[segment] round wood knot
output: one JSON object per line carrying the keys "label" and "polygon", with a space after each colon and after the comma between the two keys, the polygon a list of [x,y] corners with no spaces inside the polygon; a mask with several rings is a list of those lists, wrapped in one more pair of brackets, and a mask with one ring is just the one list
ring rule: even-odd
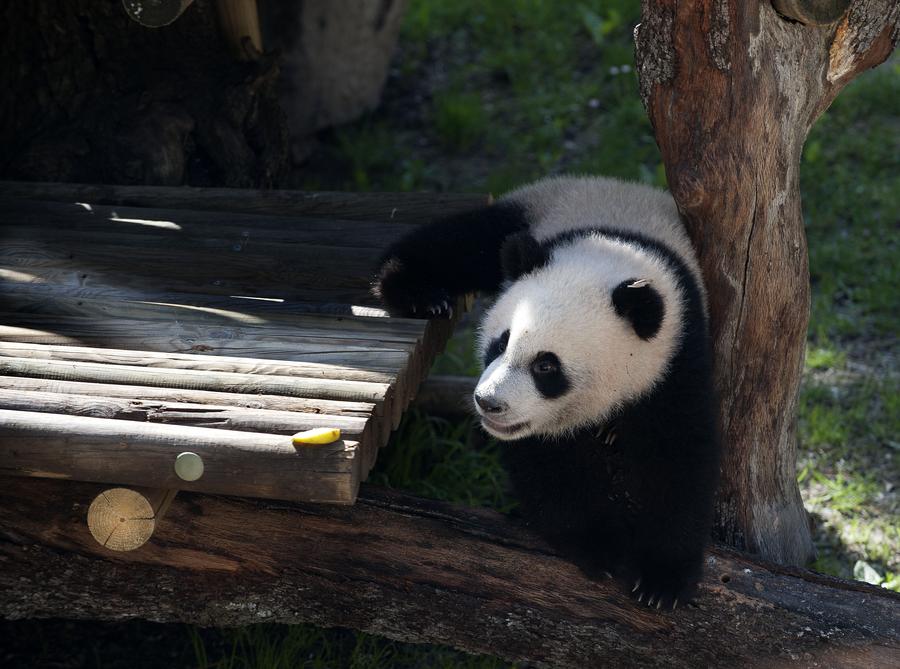
{"label": "round wood knot", "polygon": [[92,536],[104,547],[117,551],[131,551],[143,545],[151,536],[155,528],[154,510],[150,501],[142,494],[133,490],[124,488],[114,488],[103,491],[95,498],[88,509],[87,522]]}

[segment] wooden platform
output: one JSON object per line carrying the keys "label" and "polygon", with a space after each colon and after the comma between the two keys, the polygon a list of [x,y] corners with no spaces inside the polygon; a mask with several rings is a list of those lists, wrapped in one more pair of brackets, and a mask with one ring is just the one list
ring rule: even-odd
{"label": "wooden platform", "polygon": [[[360,194],[16,183],[0,184],[0,473],[290,500],[350,503],[451,331],[452,322],[387,318],[369,295],[369,284],[382,249],[411,226],[439,215],[484,204],[482,196]],[[314,427],[341,427],[343,440],[324,446],[295,448],[287,435]],[[179,479],[173,459],[184,450],[198,454],[204,463],[203,475],[195,482]]]}

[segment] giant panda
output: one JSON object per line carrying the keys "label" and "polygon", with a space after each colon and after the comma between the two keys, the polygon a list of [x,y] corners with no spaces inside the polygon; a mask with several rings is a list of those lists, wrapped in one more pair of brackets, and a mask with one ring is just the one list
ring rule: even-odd
{"label": "giant panda", "polygon": [[556,177],[515,190],[492,205],[418,227],[386,249],[372,288],[391,314],[415,317],[447,317],[456,298],[476,290],[498,294],[482,318],[478,346],[484,365],[472,402],[485,431],[506,443],[502,454],[525,520],[563,554],[596,579],[607,573],[618,577],[637,601],[657,608],[674,608],[690,599],[702,570],[703,550],[710,531],[720,452],[705,295],[698,262],[670,195],[647,186],[601,177]]}

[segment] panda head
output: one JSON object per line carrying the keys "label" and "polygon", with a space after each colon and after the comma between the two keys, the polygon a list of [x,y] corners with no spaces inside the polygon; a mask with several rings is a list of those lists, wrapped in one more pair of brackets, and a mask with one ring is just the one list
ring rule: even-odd
{"label": "panda head", "polygon": [[620,408],[651,391],[664,376],[680,335],[681,299],[678,285],[663,260],[634,245],[593,234],[553,245],[541,244],[526,235],[508,242],[503,251],[503,265],[509,283],[482,320],[478,345],[485,367],[474,393],[475,408],[487,432],[502,440],[514,440],[534,435],[553,437],[604,421]]}

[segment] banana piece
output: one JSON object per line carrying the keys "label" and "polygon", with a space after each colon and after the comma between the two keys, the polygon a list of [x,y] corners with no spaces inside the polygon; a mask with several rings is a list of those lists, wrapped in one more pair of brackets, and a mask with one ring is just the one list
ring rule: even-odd
{"label": "banana piece", "polygon": [[341,431],[337,428],[316,428],[297,433],[292,436],[293,445],[325,444],[331,443],[341,438]]}

